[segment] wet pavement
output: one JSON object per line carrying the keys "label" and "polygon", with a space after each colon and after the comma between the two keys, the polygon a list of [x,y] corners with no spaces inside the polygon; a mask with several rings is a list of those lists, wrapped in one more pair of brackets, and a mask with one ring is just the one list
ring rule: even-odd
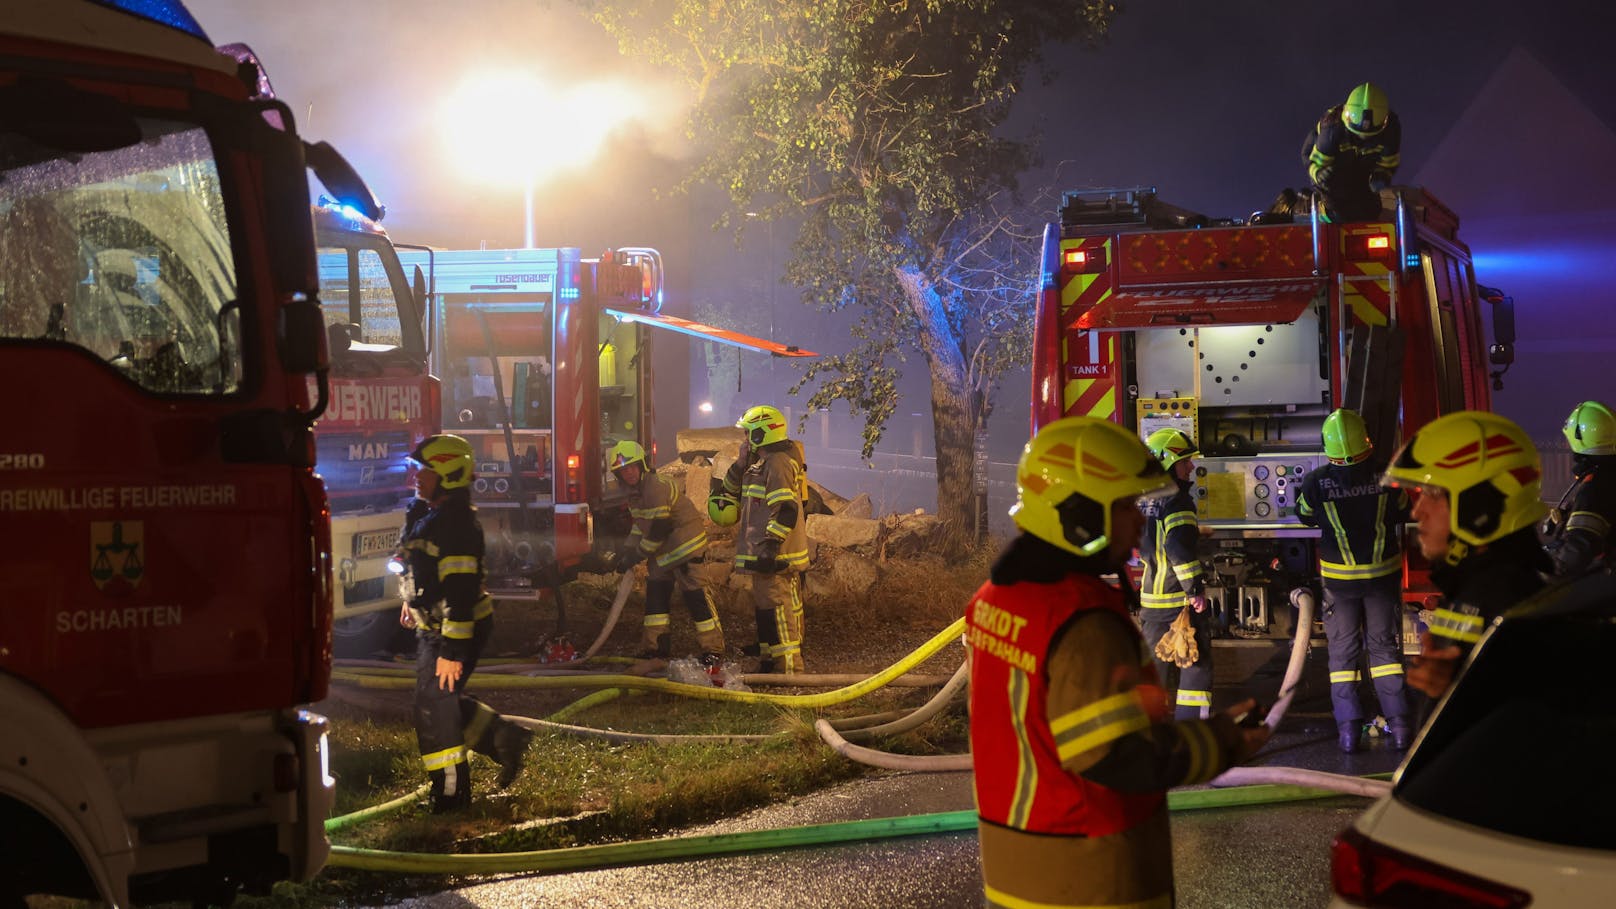
{"label": "wet pavement", "polygon": [[[821,907],[966,907],[982,905],[974,830],[547,876],[508,876],[402,902],[407,909],[455,909],[547,906],[616,907],[732,907],[750,909]],[[1336,797],[1274,805],[1175,812],[1172,820],[1179,909],[1321,906],[1328,900],[1329,840],[1370,803],[1362,798]],[[972,809],[970,774],[884,773],[718,823],[682,831],[687,835],[715,834]],[[1402,759],[1385,738],[1368,737],[1363,752],[1346,756],[1335,747],[1335,724],[1329,713],[1327,675],[1322,644],[1311,655],[1298,694],[1280,729],[1254,763],[1359,775],[1392,771]],[[1215,703],[1220,707],[1249,695],[1271,704],[1283,674],[1288,648],[1266,642],[1228,641],[1217,645]],[[1373,716],[1372,694],[1364,704]]]}

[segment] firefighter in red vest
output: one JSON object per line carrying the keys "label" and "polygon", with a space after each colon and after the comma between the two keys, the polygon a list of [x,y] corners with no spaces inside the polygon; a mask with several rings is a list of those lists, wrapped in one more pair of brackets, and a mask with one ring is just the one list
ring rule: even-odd
{"label": "firefighter in red vest", "polygon": [[[1176,487],[1157,459],[1133,435],[1108,421],[1076,416],[1050,423],[1025,447],[1017,469],[1019,497],[1010,514],[1023,532],[1008,545],[967,609],[971,741],[983,876],[988,906],[1170,907],[1174,903],[1166,789],[1205,781],[1254,753],[1270,736],[1267,727],[1242,728],[1233,718],[1254,710],[1248,700],[1208,719],[1173,721],[1142,636],[1129,615],[1125,564],[1144,522],[1137,501],[1173,494]],[[1115,574],[1121,589],[1101,576]]]}

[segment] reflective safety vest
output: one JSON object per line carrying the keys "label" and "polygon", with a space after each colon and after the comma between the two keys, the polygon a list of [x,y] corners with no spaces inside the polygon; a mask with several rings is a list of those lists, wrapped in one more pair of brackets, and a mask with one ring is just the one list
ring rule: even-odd
{"label": "reflective safety vest", "polygon": [[[1060,763],[1058,744],[1047,714],[1048,679],[1045,664],[1055,634],[1085,609],[1109,609],[1126,623],[1141,646],[1135,662],[1149,685],[1156,685],[1154,669],[1143,655],[1144,645],[1118,590],[1090,575],[1072,574],[1053,584],[1020,583],[998,587],[989,582],[978,590],[967,612],[967,642],[970,648],[970,730],[978,814],[984,821],[1028,832],[1064,835],[1103,836],[1133,828],[1162,807],[1165,793],[1124,794],[1089,781],[1066,770]],[[1152,723],[1165,719],[1165,702],[1150,698]]]}

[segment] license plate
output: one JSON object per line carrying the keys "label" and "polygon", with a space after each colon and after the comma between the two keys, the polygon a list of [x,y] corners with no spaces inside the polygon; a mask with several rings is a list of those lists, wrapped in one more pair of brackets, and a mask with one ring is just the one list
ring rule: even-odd
{"label": "license plate", "polygon": [[353,549],[354,558],[360,558],[391,553],[397,547],[399,532],[395,530],[378,530],[354,534]]}

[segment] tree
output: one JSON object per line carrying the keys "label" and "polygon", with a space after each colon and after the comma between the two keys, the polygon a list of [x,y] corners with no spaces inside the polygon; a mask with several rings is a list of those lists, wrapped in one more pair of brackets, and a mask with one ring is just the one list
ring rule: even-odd
{"label": "tree", "polygon": [[1016,176],[1035,161],[1031,143],[998,135],[1018,89],[1041,64],[1044,47],[1102,41],[1117,3],[1095,0],[584,0],[625,51],[675,70],[695,92],[689,130],[705,152],[684,185],[709,182],[726,189],[733,207],[721,226],[748,210],[801,221],[785,278],[804,289],[805,302],[830,310],[861,307],[853,350],[814,363],[792,392],[817,379],[821,383],[807,402],[811,410],[841,399],[865,419],[864,456],[869,458],[895,405],[895,385],[906,350],[918,351],[928,369],[937,460],[939,516],[959,531],[974,527],[973,452],[1005,370],[1028,357],[1037,236],[1018,226]]}

